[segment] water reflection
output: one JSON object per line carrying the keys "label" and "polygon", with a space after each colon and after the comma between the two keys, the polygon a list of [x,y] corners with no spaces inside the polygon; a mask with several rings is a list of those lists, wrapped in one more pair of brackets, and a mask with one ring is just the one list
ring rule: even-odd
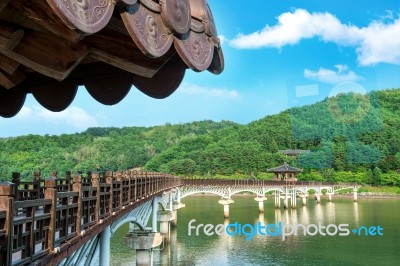
{"label": "water reflection", "polygon": [[[395,266],[395,258],[397,254],[392,247],[398,247],[398,241],[400,234],[396,226],[391,224],[400,221],[400,213],[393,212],[393,209],[400,208],[400,202],[394,201],[387,208],[384,201],[374,201],[353,203],[350,199],[335,199],[335,202],[323,202],[319,204],[313,201],[306,206],[299,206],[295,209],[274,209],[274,200],[265,202],[265,214],[259,214],[253,199],[242,198],[235,200],[235,205],[232,209],[231,219],[222,219],[220,206],[213,197],[185,198],[186,208],[179,210],[179,220],[178,227],[171,230],[171,242],[162,249],[154,252],[154,265],[293,265],[304,264],[317,265],[326,264],[330,265],[343,264],[377,264],[383,261]],[[320,221],[324,224],[332,223],[336,224],[345,223],[357,226],[364,224],[376,224],[377,216],[381,225],[391,231],[385,231],[385,239],[376,238],[356,238],[352,235],[348,237],[338,237],[304,236],[300,229],[298,236],[288,236],[284,242],[281,237],[263,236],[255,236],[253,240],[248,241],[245,236],[230,236],[226,234],[219,236],[207,236],[202,233],[198,236],[188,236],[188,222],[196,218],[196,224],[209,223],[214,225],[221,224],[227,225],[233,222],[255,224],[259,222],[263,225],[282,222],[282,224],[316,224]],[[123,257],[128,257],[126,253],[122,256],[120,251],[117,261],[115,257],[111,265],[135,265],[135,255],[130,255],[129,263],[120,263]],[[357,246],[356,250],[348,247]],[[126,225],[126,231],[130,230]]]}
{"label": "water reflection", "polygon": [[360,226],[359,213],[359,207],[358,202],[353,202],[353,208],[354,218],[355,224],[357,227]]}

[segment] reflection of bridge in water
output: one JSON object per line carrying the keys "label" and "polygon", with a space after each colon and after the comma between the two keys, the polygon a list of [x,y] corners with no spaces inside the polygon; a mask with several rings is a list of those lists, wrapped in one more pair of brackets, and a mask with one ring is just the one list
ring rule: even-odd
{"label": "reflection of bridge in water", "polygon": [[174,176],[151,172],[128,171],[116,173],[92,174],[86,177],[79,175],[72,177],[68,172],[64,178],[58,178],[56,174],[44,180],[36,173],[32,182],[21,181],[18,174],[14,174],[12,182],[0,182],[0,265],[98,265],[109,265],[110,239],[113,233],[123,224],[130,223],[130,232],[124,239],[125,243],[136,250],[136,261],[138,265],[152,265],[152,249],[160,245],[163,240],[169,242],[170,224],[177,222],[177,209],[184,207],[180,200],[193,194],[208,193],[221,196],[219,203],[224,204],[224,216],[229,218],[229,205],[233,203],[232,196],[239,193],[249,192],[255,194],[260,213],[264,211],[264,202],[271,193],[275,200],[275,207],[280,209],[282,201],[285,208],[295,208],[298,197],[302,198],[304,206],[309,191],[313,191],[318,203],[323,192],[327,194],[331,200],[334,193],[343,189],[353,189],[354,201],[358,200],[355,184],[336,184],[305,182],[290,182],[247,180],[183,179]]}

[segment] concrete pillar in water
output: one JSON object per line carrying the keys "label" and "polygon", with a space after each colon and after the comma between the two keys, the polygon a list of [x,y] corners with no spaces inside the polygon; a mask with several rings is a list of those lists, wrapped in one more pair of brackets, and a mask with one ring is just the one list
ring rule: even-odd
{"label": "concrete pillar in water", "polygon": [[171,226],[176,226],[177,224],[177,217],[178,211],[176,210],[178,210],[185,207],[185,204],[179,202],[175,202],[173,205],[173,220],[171,220]]}
{"label": "concrete pillar in water", "polygon": [[307,195],[305,194],[301,196],[302,198],[302,202],[303,206],[306,206],[307,204]]}
{"label": "concrete pillar in water", "polygon": [[257,197],[253,199],[256,200],[258,202],[259,212],[260,213],[264,213],[264,201],[268,199],[265,197]]}
{"label": "concrete pillar in water", "polygon": [[170,225],[176,227],[177,225],[177,210],[174,209],[172,212],[172,219],[170,223]]}
{"label": "concrete pillar in water", "polygon": [[136,250],[136,266],[146,266],[153,265],[153,253],[152,249],[160,245],[161,245],[163,239],[160,233],[155,233],[149,232],[149,233],[138,231],[132,232],[126,235],[123,239],[123,241],[127,246]]}
{"label": "concrete pillar in water", "polygon": [[222,199],[218,201],[218,203],[223,205],[224,207],[224,218],[229,218],[229,205],[233,203],[234,203],[234,201],[230,199]]}
{"label": "concrete pillar in water", "polygon": [[99,265],[102,266],[109,266],[110,264],[110,247],[111,231],[110,226],[107,226],[100,234],[100,256]]}
{"label": "concrete pillar in water", "polygon": [[158,214],[158,220],[160,223],[160,232],[163,237],[165,242],[168,243],[170,239],[170,221],[174,220],[173,219],[173,213],[169,211],[159,211]]}
{"label": "concrete pillar in water", "polygon": [[357,188],[353,188],[353,201],[356,202],[358,201],[358,197]]}
{"label": "concrete pillar in water", "polygon": [[280,208],[281,202],[281,200],[280,191],[275,191],[275,208]]}
{"label": "concrete pillar in water", "polygon": [[329,202],[332,202],[332,197],[333,193],[326,193],[328,194],[328,198]]}
{"label": "concrete pillar in water", "polygon": [[158,206],[158,202],[156,196],[153,200],[152,207],[152,232],[155,233],[157,232],[157,218]]}
{"label": "concrete pillar in water", "polygon": [[321,200],[321,195],[322,194],[318,193],[316,195],[317,204],[320,204]]}
{"label": "concrete pillar in water", "polygon": [[287,209],[288,207],[288,198],[289,198],[285,193],[284,198],[284,208]]}
{"label": "concrete pillar in water", "polygon": [[296,191],[293,189],[291,196],[291,206],[292,208],[296,208],[297,206],[297,198]]}

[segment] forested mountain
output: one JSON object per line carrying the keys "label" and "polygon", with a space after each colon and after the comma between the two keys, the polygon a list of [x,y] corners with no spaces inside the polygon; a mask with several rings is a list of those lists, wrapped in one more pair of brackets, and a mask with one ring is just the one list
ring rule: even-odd
{"label": "forested mountain", "polygon": [[218,123],[210,121],[202,121],[185,124],[156,126],[147,128],[141,127],[109,128],[90,128],[83,133],[55,136],[48,136],[30,135],[12,138],[0,139],[0,174],[3,179],[10,177],[13,171],[21,172],[23,177],[28,176],[35,170],[39,170],[46,174],[53,170],[57,170],[61,172],[68,170],[77,171],[117,170],[143,167],[151,158],[186,139],[195,136],[200,136],[233,125],[233,122],[223,121]]}
{"label": "forested mountain", "polygon": [[[204,121],[185,124],[159,126],[146,128],[142,127],[110,128],[91,128],[80,134],[53,136],[41,136],[31,135],[0,140],[0,174],[4,177],[9,177],[12,171],[24,171],[24,175],[29,175],[32,170],[41,170],[45,173],[55,169],[62,170],[114,170],[141,167],[147,170],[165,172],[188,176],[228,177],[245,178],[271,178],[271,174],[266,174],[266,169],[286,162],[305,169],[300,179],[343,181],[353,181],[389,185],[400,185],[400,176],[397,172],[400,166],[400,89],[371,92],[367,95],[353,94],[342,94],[308,106],[292,108],[276,115],[272,115],[245,125],[241,125],[227,121],[220,122]],[[306,149],[312,152],[296,157],[287,157],[277,151],[285,149]]]}

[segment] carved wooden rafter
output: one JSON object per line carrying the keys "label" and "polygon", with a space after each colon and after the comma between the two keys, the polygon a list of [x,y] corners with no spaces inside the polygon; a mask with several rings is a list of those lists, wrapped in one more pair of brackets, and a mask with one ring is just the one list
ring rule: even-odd
{"label": "carved wooden rafter", "polygon": [[[164,98],[174,92],[181,82],[188,67],[195,71],[207,70],[215,74],[222,73],[224,66],[224,60],[212,14],[206,0],[30,0],[1,0],[0,5],[0,105],[0,116],[9,117],[15,115],[23,105],[26,93],[32,93],[39,103],[53,111],[63,111],[72,101],[79,85],[85,85],[92,96],[103,104],[116,104],[129,92],[131,83],[147,95],[157,98]],[[108,70],[112,73],[101,70]],[[108,79],[102,76],[107,75]]]}

